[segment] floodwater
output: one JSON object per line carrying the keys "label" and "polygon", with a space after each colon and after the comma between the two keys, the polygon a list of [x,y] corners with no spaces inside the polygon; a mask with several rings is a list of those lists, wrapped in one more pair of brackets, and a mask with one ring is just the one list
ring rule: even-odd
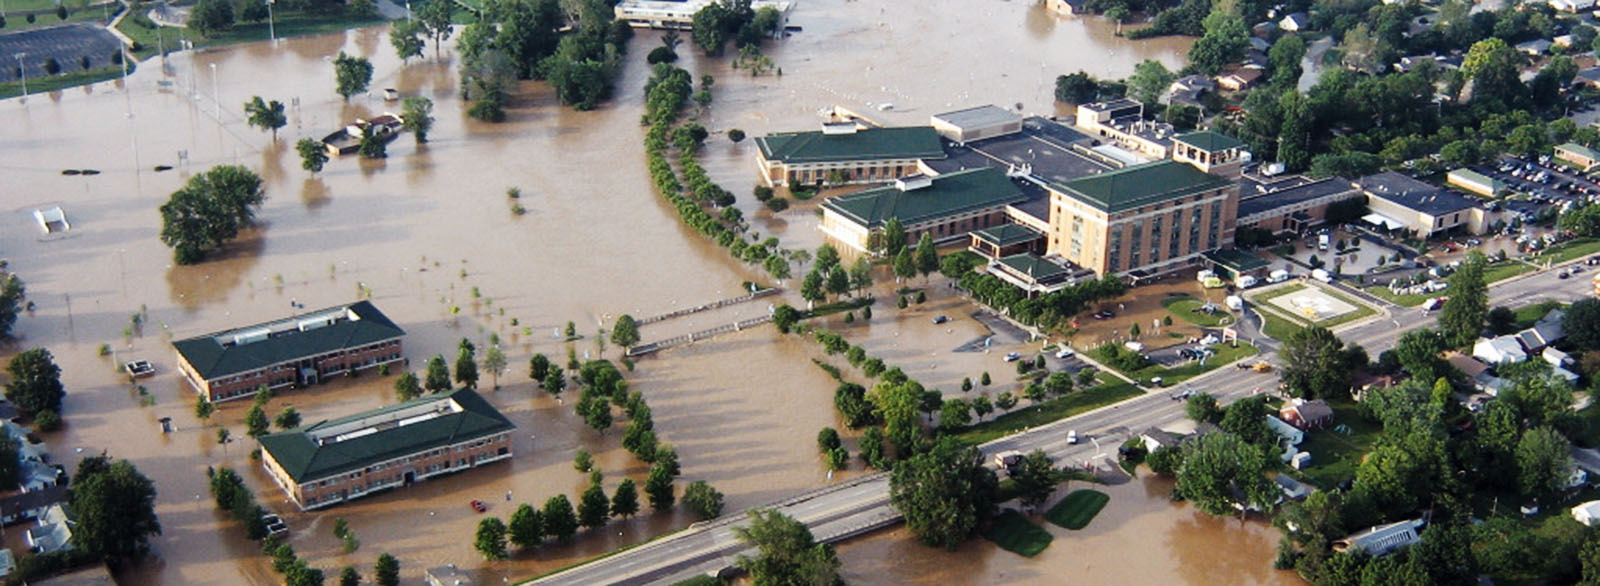
{"label": "floodwater", "polygon": [[[408,582],[428,566],[453,563],[476,569],[485,583],[541,573],[689,523],[681,514],[648,515],[507,562],[485,563],[470,547],[477,516],[465,503],[481,498],[502,518],[518,503],[578,493],[585,481],[569,462],[579,447],[595,453],[609,490],[625,475],[642,482],[644,468],[618,447],[621,426],[601,436],[527,380],[525,361],[535,351],[563,360],[568,348],[551,334],[571,320],[587,338],[570,345],[579,356],[619,353],[596,343],[595,330],[624,312],[643,317],[738,295],[742,282],[766,279],[683,227],[651,189],[640,146],[643,58],[659,35],[640,33],[611,103],[587,114],[560,107],[542,84],[525,83],[503,125],[482,124],[465,118],[448,45],[441,58],[399,63],[381,28],[183,54],[148,62],[128,79],[0,102],[5,176],[0,252],[26,281],[36,310],[18,321],[19,348],[48,346],[64,369],[67,428],[45,438],[65,466],[98,451],[133,460],[156,483],[163,534],[154,540],[155,559],[122,572],[123,582],[158,584],[271,583],[271,570],[238,528],[215,513],[204,488],[206,466],[240,467],[266,506],[285,514],[302,557],[333,574],[346,563],[366,570],[384,550],[400,557]],[[227,404],[208,425],[192,417],[192,396],[174,374],[171,340],[285,316],[295,303],[314,308],[352,301],[365,292],[409,333],[407,354],[416,366],[467,336],[482,348],[497,334],[512,365],[488,397],[519,425],[515,460],[313,513],[299,514],[248,460],[249,441],[215,444],[218,425],[241,437],[245,404]],[[1055,18],[1026,3],[987,1],[981,7],[941,0],[910,14],[892,2],[819,0],[801,5],[793,22],[806,28],[769,51],[785,75],[745,78],[722,62],[699,64],[685,50],[684,66],[719,78],[707,122],[717,132],[739,125],[751,134],[815,126],[817,110],[836,103],[862,108],[893,100],[883,117],[894,124],[923,123],[931,113],[980,103],[1021,104],[1026,112],[1050,114],[1054,75],[1083,68],[1115,78],[1146,56],[1177,65],[1186,40],[1133,44],[1113,37],[1103,23]],[[642,359],[629,381],[649,397],[662,438],[680,447],[686,481],[706,478],[727,495],[730,511],[829,483],[811,440],[820,426],[837,425],[830,402],[834,381],[809,361],[821,353],[812,343],[762,327]],[[929,303],[900,313],[881,301],[871,323],[827,322],[930,385],[952,390],[962,376],[1006,372],[1002,348],[956,356],[948,351],[986,333],[934,279]],[[159,239],[158,206],[191,174],[218,164],[244,164],[264,176],[268,196],[255,228],[206,264],[175,268]],[[372,58],[377,73],[371,87],[434,99],[436,122],[426,147],[401,137],[385,161],[336,160],[314,177],[300,169],[292,141],[326,134],[350,119],[394,108],[375,94],[342,102],[333,91],[331,56],[342,50]],[[270,412],[293,405],[309,422],[389,403],[392,378],[369,375],[275,397]],[[754,182],[752,144],[717,138],[708,147],[707,167],[741,197]],[[740,197],[755,230],[807,249],[822,242],[804,205],[775,219]],[[760,314],[770,299],[643,327],[647,342]],[[276,139],[245,124],[239,106],[255,94],[289,103],[289,122]],[[162,373],[142,383],[154,401],[146,407],[113,366],[128,359],[150,359]],[[73,227],[65,235],[41,236],[31,211],[59,204]],[[363,544],[354,554],[341,553],[330,531],[334,517],[344,517]],[[521,188],[525,216],[510,213],[509,187]],[[63,169],[99,169],[98,176],[62,176]],[[929,316],[948,312],[955,321],[935,328]],[[174,434],[157,431],[163,416],[178,424]],[[1015,31],[999,38],[979,38],[972,31]],[[143,328],[129,329],[136,312],[145,315]]]}
{"label": "floodwater", "polygon": [[[846,580],[853,584],[977,585],[982,584],[1181,584],[1189,586],[1256,585],[1305,585],[1294,572],[1274,570],[1270,565],[1280,533],[1261,521],[1211,517],[1184,503],[1170,502],[1171,481],[1148,475],[1123,484],[1094,487],[1112,496],[1105,509],[1082,531],[1071,531],[1051,524],[1039,517],[1032,518],[1055,537],[1047,549],[1030,559],[1006,551],[983,539],[970,540],[953,552],[921,545],[902,527],[845,543],[838,550]],[[1076,482],[1057,492],[1057,497],[1087,485]]]}

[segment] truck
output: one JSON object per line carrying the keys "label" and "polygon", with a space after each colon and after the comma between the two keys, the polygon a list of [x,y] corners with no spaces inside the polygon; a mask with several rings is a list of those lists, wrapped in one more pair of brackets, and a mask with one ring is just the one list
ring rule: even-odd
{"label": "truck", "polygon": [[1290,278],[1291,275],[1288,270],[1281,269],[1275,270],[1270,273],[1267,280],[1270,283],[1278,283],[1286,281]]}
{"label": "truck", "polygon": [[1323,269],[1313,269],[1311,276],[1315,279],[1327,283],[1332,283],[1332,275]]}
{"label": "truck", "polygon": [[1254,286],[1258,283],[1258,279],[1251,275],[1240,275],[1235,282],[1236,286],[1241,289],[1246,289]]}

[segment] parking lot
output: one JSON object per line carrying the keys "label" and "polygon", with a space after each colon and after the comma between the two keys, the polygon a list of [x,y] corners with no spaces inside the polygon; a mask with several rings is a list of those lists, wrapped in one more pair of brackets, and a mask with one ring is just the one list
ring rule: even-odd
{"label": "parking lot", "polygon": [[[1504,182],[1511,191],[1527,195],[1526,201],[1535,204],[1552,204],[1559,205],[1570,201],[1587,200],[1600,194],[1600,184],[1572,168],[1544,156],[1531,160],[1503,154],[1498,161],[1491,165],[1478,165],[1470,168],[1474,171]],[[1535,207],[1523,204],[1507,207],[1525,216],[1524,221],[1537,212]]]}
{"label": "parking lot", "polygon": [[16,55],[24,55],[21,60],[23,72],[30,80],[46,76],[46,61],[55,58],[62,74],[84,70],[81,59],[88,57],[90,69],[112,66],[113,55],[121,49],[121,43],[110,33],[98,25],[83,23],[65,25],[0,35],[0,55],[6,58],[0,65],[0,82],[18,80]]}

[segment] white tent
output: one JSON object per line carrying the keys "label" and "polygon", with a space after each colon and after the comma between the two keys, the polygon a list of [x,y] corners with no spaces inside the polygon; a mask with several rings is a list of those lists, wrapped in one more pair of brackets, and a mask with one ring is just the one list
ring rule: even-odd
{"label": "white tent", "polygon": [[1373,225],[1393,230],[1405,227],[1405,223],[1398,221],[1379,213],[1370,213],[1362,217],[1363,221]]}

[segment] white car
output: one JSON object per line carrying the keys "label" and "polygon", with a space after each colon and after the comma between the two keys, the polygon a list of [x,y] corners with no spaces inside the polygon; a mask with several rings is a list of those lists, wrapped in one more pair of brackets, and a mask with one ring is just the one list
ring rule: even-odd
{"label": "white car", "polygon": [[1074,445],[1078,443],[1078,435],[1075,429],[1073,430],[1069,430],[1067,437],[1067,443]]}
{"label": "white car", "polygon": [[1072,349],[1068,348],[1061,348],[1054,356],[1059,359],[1064,359],[1073,357],[1075,353]]}
{"label": "white car", "polygon": [[1007,362],[1013,362],[1018,360],[1021,358],[1021,354],[1017,352],[1012,352],[1005,355],[1004,360]]}

